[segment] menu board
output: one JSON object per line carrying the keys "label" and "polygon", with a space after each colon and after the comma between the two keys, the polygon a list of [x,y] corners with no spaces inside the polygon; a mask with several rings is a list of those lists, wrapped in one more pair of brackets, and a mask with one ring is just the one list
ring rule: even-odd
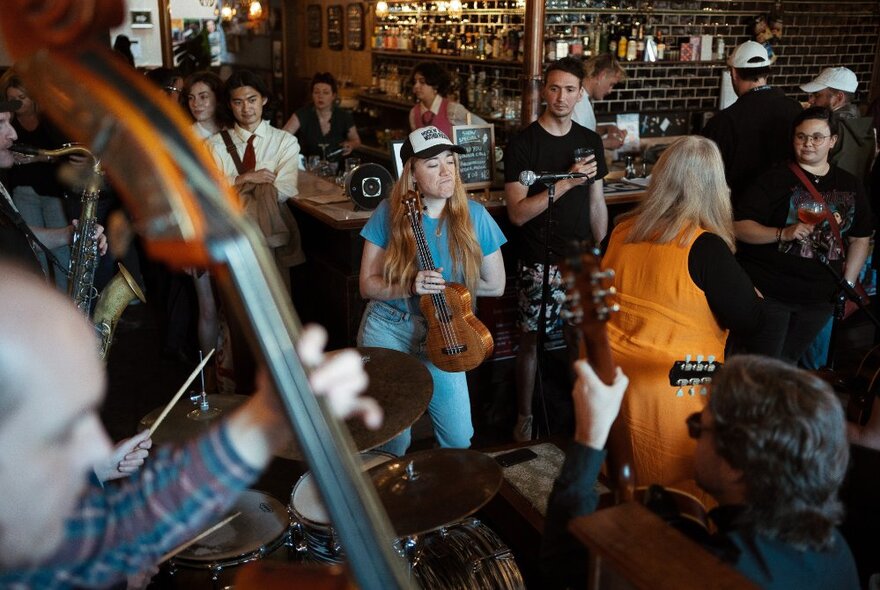
{"label": "menu board", "polygon": [[493,180],[494,170],[494,126],[489,124],[481,125],[466,125],[453,127],[453,143],[466,148],[466,153],[459,155],[459,170],[463,185],[467,189],[490,188]]}

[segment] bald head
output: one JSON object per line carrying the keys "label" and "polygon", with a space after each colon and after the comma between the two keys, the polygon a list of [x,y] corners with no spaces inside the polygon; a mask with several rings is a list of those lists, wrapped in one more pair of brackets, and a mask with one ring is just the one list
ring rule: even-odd
{"label": "bald head", "polygon": [[95,333],[72,304],[32,274],[7,262],[0,261],[0,390],[0,498],[5,499],[0,505],[0,569],[36,564],[50,556],[64,539],[64,521],[75,508],[93,465],[110,455],[109,441],[97,415],[105,385],[104,368],[98,359]]}

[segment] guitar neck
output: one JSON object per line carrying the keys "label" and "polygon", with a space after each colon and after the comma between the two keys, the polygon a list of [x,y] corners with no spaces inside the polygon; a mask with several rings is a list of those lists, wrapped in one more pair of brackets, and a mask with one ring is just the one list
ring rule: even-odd
{"label": "guitar neck", "polygon": [[424,227],[422,222],[421,213],[416,210],[415,203],[407,202],[406,205],[410,222],[414,237],[416,248],[416,253],[418,265],[421,270],[433,270],[436,268],[434,264],[433,258],[427,243],[427,239],[424,231]]}

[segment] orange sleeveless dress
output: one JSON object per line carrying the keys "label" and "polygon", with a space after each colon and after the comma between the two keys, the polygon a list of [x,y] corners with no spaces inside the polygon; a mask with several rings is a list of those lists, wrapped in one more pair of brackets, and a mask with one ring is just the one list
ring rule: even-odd
{"label": "orange sleeveless dress", "polygon": [[693,395],[669,384],[669,372],[675,360],[711,355],[722,362],[727,334],[718,324],[706,300],[704,292],[693,283],[688,270],[688,256],[693,243],[705,230],[697,230],[684,247],[679,243],[686,230],[668,244],[640,243],[624,243],[632,227],[632,220],[626,220],[615,228],[602,263],[603,268],[615,270],[614,285],[618,292],[619,313],[612,315],[608,323],[608,336],[615,361],[630,379],[620,415],[632,440],[636,485],[671,485],[693,478],[693,455],[696,442],[688,437],[685,420],[691,413],[702,410],[708,398],[697,389]]}

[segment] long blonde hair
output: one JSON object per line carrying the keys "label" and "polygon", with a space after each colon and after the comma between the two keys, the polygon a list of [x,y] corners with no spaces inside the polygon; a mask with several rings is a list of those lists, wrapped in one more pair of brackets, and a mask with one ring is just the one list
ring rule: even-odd
{"label": "long blonde hair", "polygon": [[[388,284],[411,284],[419,270],[417,265],[415,241],[403,201],[410,190],[417,192],[413,176],[413,165],[415,158],[410,158],[404,165],[400,178],[395,184],[389,197],[390,223],[390,236],[385,255],[384,278]],[[482,251],[476,238],[469,212],[468,200],[460,179],[458,158],[456,155],[454,193],[443,209],[439,222],[447,225],[448,247],[454,268],[448,270],[452,275],[463,274],[465,286],[471,293],[475,293],[479,281]],[[423,206],[419,195],[417,206],[421,212]]]}
{"label": "long blonde hair", "polygon": [[680,241],[681,246],[686,245],[699,228],[715,234],[722,238],[731,250],[735,252],[735,241],[730,191],[726,183],[722,158],[719,149],[713,141],[699,136],[686,136],[674,142],[664,151],[653,169],[651,182],[644,200],[632,211],[620,217],[617,222],[632,219],[632,228],[626,241],[630,243],[642,242],[669,243],[686,229]]}

